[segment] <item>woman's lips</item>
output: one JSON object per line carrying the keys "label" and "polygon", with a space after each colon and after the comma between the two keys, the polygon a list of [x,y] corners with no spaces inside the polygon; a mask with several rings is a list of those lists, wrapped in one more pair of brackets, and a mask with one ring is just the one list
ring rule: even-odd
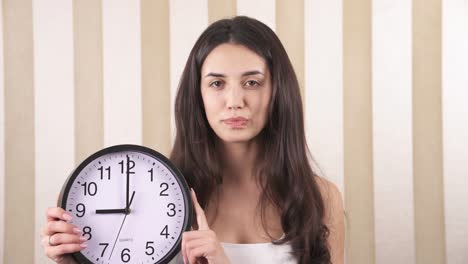
{"label": "woman's lips", "polygon": [[234,117],[236,118],[232,118],[224,120],[224,123],[229,126],[233,128],[241,128],[247,125],[248,119],[246,119],[242,117]]}

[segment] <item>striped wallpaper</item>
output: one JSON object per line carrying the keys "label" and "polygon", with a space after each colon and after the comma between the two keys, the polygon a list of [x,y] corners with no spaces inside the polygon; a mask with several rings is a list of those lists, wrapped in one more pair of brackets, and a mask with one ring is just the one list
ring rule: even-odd
{"label": "striped wallpaper", "polygon": [[177,83],[191,47],[200,33],[212,22],[224,17],[246,15],[259,19],[276,31],[288,51],[299,79],[304,102],[308,143],[322,173],[339,187],[343,194],[347,216],[346,263],[351,264],[443,264],[468,264],[468,48],[468,0],[163,0],[1,0],[0,17],[0,263],[48,263],[40,245],[40,228],[45,224],[45,209],[55,204],[62,183],[77,163],[92,153],[106,146],[122,143],[142,144],[169,154],[174,135],[173,105]]}

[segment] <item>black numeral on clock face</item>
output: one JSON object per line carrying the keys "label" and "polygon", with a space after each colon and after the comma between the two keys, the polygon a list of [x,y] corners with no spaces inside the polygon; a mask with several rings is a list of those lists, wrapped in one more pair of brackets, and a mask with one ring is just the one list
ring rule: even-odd
{"label": "black numeral on clock face", "polygon": [[130,261],[131,257],[129,253],[130,253],[130,249],[126,248],[124,248],[121,253],[121,260],[126,263]]}
{"label": "black numeral on clock face", "polygon": [[92,237],[91,231],[92,231],[91,227],[87,226],[86,225],[83,229],[83,236],[87,236],[86,235],[88,236],[88,240],[90,240]]}
{"label": "black numeral on clock face", "polygon": [[121,165],[121,173],[123,174],[125,173],[132,174],[136,173],[131,170],[135,167],[135,162],[133,160],[132,161],[128,155],[127,154],[127,159],[117,163]]}
{"label": "black numeral on clock face", "polygon": [[151,256],[149,255],[153,255],[155,251],[154,247],[153,247],[150,245],[155,243],[152,241],[148,241],[146,244],[146,252],[145,250],[146,255]]}
{"label": "black numeral on clock face", "polygon": [[150,181],[153,182],[153,168],[152,168],[149,170],[148,171],[150,174]]}
{"label": "black numeral on clock face", "polygon": [[77,210],[76,216],[79,217],[83,217],[85,214],[86,209],[84,204],[80,203],[76,205],[76,212]]}
{"label": "black numeral on clock face", "polygon": [[165,226],[161,232],[160,234],[161,236],[165,236],[166,240],[168,238],[169,234],[168,230],[168,226],[166,224]]}
{"label": "black numeral on clock face", "polygon": [[104,171],[105,170],[107,172],[106,176],[107,174],[107,179],[110,180],[111,174],[111,167],[109,166],[106,168],[105,169],[103,167],[103,166],[99,167],[98,169],[100,172],[100,179],[103,180],[104,178],[104,173],[105,175]]}
{"label": "black numeral on clock face", "polygon": [[84,194],[86,197],[89,193],[90,196],[95,196],[97,192],[97,186],[95,182],[88,182],[90,183],[84,182],[84,183],[80,185],[84,187]]}
{"label": "black numeral on clock face", "polygon": [[175,208],[175,204],[174,203],[170,203],[167,205],[167,209],[168,208],[170,209],[172,213],[168,212],[167,213],[168,216],[171,217],[175,216],[176,212]]}
{"label": "black numeral on clock face", "polygon": [[160,192],[160,196],[168,196],[168,194],[163,192],[166,192],[168,190],[169,186],[168,184],[163,182],[163,183],[160,184],[160,187],[164,189]]}
{"label": "black numeral on clock face", "polygon": [[99,243],[100,246],[104,246],[103,251],[102,249],[101,257],[103,257],[107,248],[109,244],[110,243]]}

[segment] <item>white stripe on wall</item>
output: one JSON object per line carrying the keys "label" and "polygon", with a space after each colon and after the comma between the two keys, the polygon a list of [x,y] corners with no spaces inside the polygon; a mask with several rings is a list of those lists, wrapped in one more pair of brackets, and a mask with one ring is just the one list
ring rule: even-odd
{"label": "white stripe on wall", "polygon": [[383,264],[398,263],[415,264],[415,252],[413,194],[412,168],[413,164],[412,145],[412,10],[411,1],[403,0],[373,0],[372,7],[372,35],[373,51],[372,55],[373,135],[373,157],[375,224],[376,263]]}
{"label": "white stripe on wall", "polygon": [[443,95],[443,142],[445,210],[447,264],[455,264],[468,263],[468,212],[467,208],[468,194],[468,70],[468,0],[444,0],[442,10],[443,28],[442,75]]}
{"label": "white stripe on wall", "polygon": [[[37,237],[45,223],[45,208],[55,205],[62,184],[73,168],[74,164],[74,87],[73,49],[72,0],[33,0],[33,32],[35,112],[35,228]],[[44,263],[46,259],[38,237],[35,244],[35,263]]]}
{"label": "white stripe on wall", "polygon": [[267,25],[273,30],[275,31],[276,27],[276,0],[258,0],[254,1],[246,0],[237,0],[237,15],[242,15],[251,17],[261,21]]}
{"label": "white stripe on wall", "polygon": [[306,128],[309,148],[325,177],[337,185],[340,190],[344,195],[344,170],[343,125],[343,43],[342,13],[343,11],[342,0],[331,0],[327,1],[313,0],[304,2],[305,11],[304,15],[305,21],[304,29],[305,33],[305,82],[304,96]]}
{"label": "white stripe on wall", "polygon": [[104,144],[106,147],[112,145],[125,143],[142,144],[142,117],[141,82],[141,37],[140,14],[140,1],[126,0],[103,0],[102,4],[103,30],[103,82],[104,90],[103,94],[104,100]]}
{"label": "white stripe on wall", "polygon": [[4,261],[4,237],[5,199],[5,103],[4,96],[5,92],[4,81],[4,66],[3,27],[3,1],[0,1],[0,262]]}
{"label": "white stripe on wall", "polygon": [[195,0],[191,1],[177,0],[172,0],[170,3],[170,61],[171,105],[171,149],[175,138],[174,102],[179,81],[190,52],[200,34],[205,30],[208,25],[208,4],[207,0]]}

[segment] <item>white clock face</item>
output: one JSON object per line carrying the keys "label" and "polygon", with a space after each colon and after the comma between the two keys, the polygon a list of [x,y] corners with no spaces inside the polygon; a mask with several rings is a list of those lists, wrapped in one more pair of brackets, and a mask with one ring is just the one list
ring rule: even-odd
{"label": "white clock face", "polygon": [[[173,173],[171,169],[158,159],[153,156],[138,151],[121,151],[102,155],[94,159],[81,170],[68,188],[68,196],[63,197],[62,205],[68,213],[74,217],[71,223],[81,228],[84,237],[88,238],[87,247],[80,253],[93,263],[157,263],[173,251],[185,229],[189,210],[187,196],[184,195],[184,187]],[[127,173],[128,175],[128,200],[129,206],[127,211]]]}

